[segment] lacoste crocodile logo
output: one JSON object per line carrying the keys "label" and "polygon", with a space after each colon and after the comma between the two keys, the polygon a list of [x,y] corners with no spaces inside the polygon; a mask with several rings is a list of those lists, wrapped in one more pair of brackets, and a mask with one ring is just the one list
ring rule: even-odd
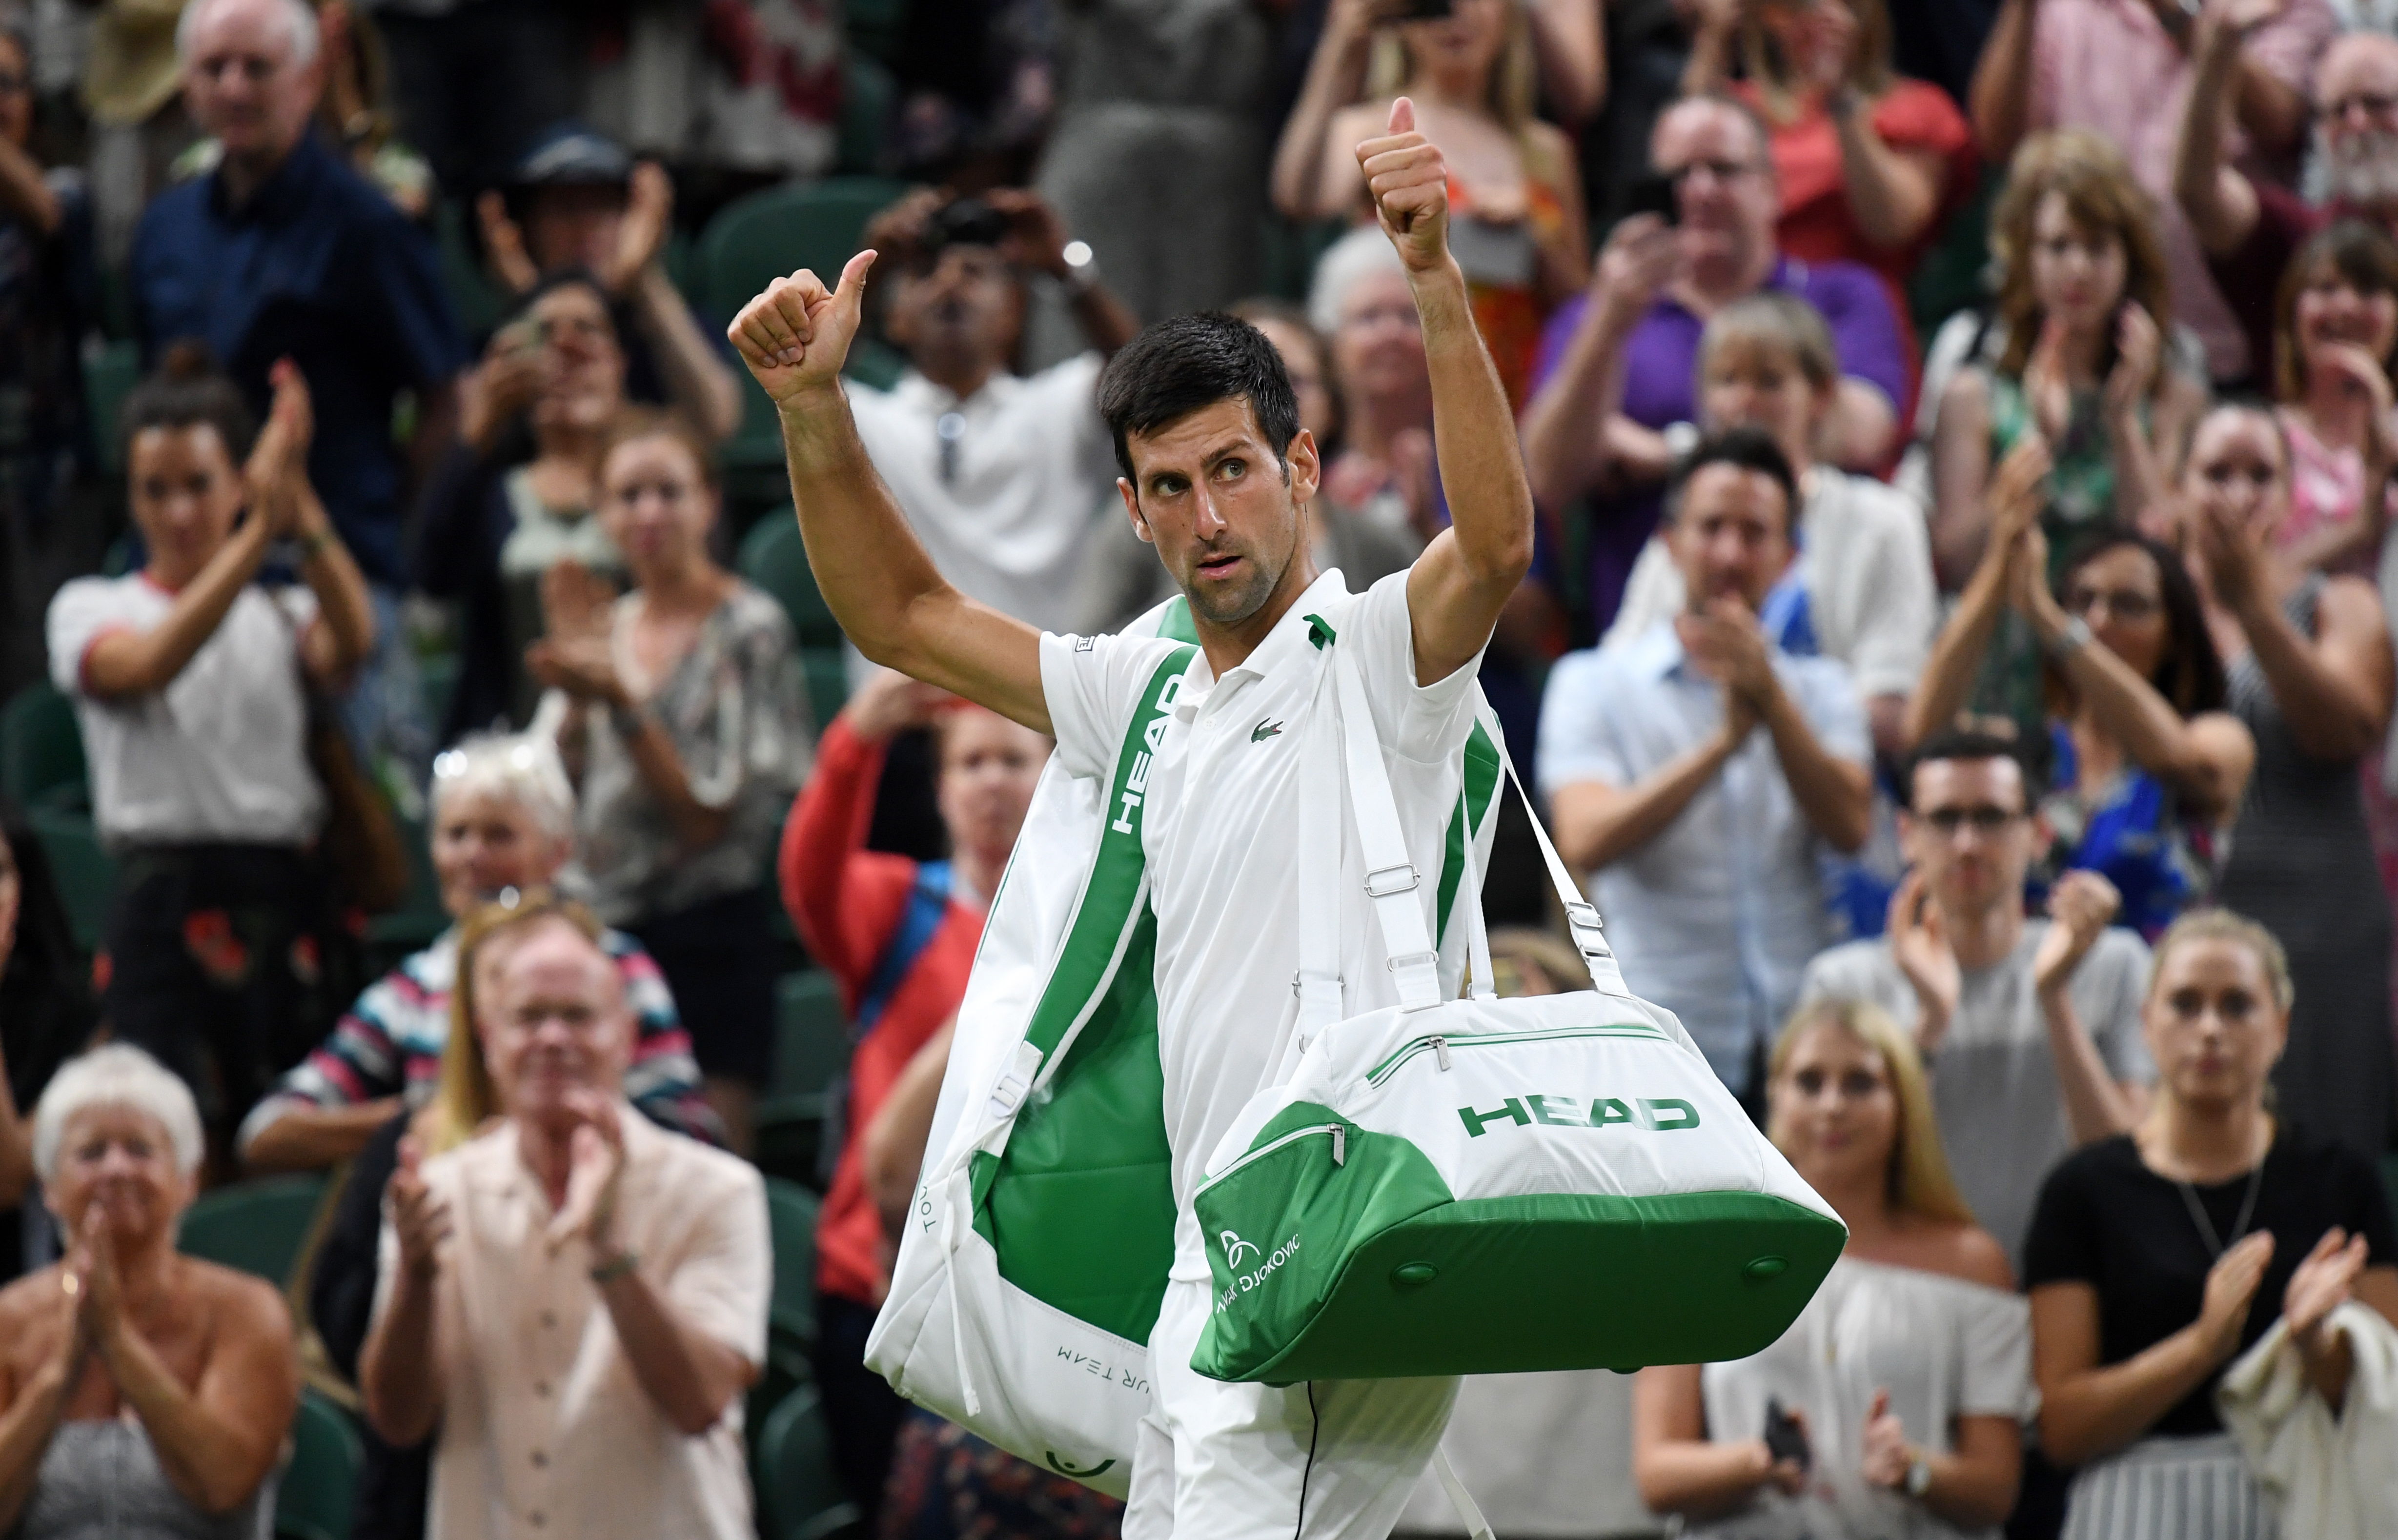
{"label": "lacoste crocodile logo", "polygon": [[1233,1232],[1228,1230],[1221,1232],[1219,1239],[1226,1250],[1226,1260],[1228,1267],[1237,1270],[1240,1265],[1240,1253],[1245,1250],[1253,1255],[1262,1254],[1259,1247],[1241,1238]]}
{"label": "lacoste crocodile logo", "polygon": [[1251,736],[1252,743],[1260,742],[1282,733],[1284,724],[1279,722],[1261,721],[1253,730]]}

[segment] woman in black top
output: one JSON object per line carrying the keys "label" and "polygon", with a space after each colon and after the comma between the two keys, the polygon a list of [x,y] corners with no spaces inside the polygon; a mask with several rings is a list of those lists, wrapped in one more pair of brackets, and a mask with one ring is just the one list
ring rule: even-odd
{"label": "woman in black top", "polygon": [[2046,1179],[2033,1220],[2026,1257],[2042,1446],[2059,1466],[2079,1466],[2065,1531],[2067,1540],[2246,1540],[2270,1533],[2256,1488],[2215,1411],[2213,1389],[2230,1363],[2283,1317],[2316,1392],[2338,1408],[2353,1364],[2346,1336],[2323,1330],[2330,1311],[2351,1297],[2398,1323],[2398,1233],[2374,1168],[2344,1148],[2282,1124],[2266,1107],[2268,1078],[2286,1042],[2292,991],[2283,950],[2263,927],[2225,911],[2184,916],[2158,942],[2143,1029],[2160,1074],[2149,1113],[2135,1132],[2091,1145],[2069,1156]]}

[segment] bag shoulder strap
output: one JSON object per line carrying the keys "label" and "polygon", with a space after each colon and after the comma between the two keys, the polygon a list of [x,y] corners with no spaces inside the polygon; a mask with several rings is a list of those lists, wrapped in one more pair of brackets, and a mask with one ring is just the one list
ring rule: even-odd
{"label": "bag shoulder strap", "polygon": [[[1335,641],[1332,666],[1338,682],[1350,799],[1367,871],[1367,892],[1375,904],[1405,1009],[1416,1010],[1439,1003],[1437,960],[1413,892],[1421,880],[1408,858],[1394,798],[1374,730],[1364,684],[1354,659],[1344,655]],[[1523,799],[1530,823],[1568,922],[1570,936],[1600,993],[1628,994],[1620,968],[1605,939],[1599,912],[1584,898],[1557,852],[1515,766],[1501,734],[1498,750],[1505,775]],[[1479,905],[1478,889],[1467,900]]]}
{"label": "bag shoulder strap", "polygon": [[946,860],[919,863],[899,924],[886,941],[856,1008],[853,1035],[860,1040],[872,1032],[890,1001],[933,938],[945,916],[953,883],[953,866]]}

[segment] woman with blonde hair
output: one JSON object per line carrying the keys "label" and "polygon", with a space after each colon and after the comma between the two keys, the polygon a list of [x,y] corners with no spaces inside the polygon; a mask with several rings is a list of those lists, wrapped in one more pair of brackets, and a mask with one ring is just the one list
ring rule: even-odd
{"label": "woman with blonde hair", "polygon": [[[1871,267],[1884,279],[1894,313],[1914,347],[1906,287],[1944,216],[1972,185],[1975,161],[1970,127],[1954,102],[1935,85],[1896,75],[1892,69],[1892,27],[1884,0],[1703,0],[1683,87],[1686,96],[1728,90],[1758,112],[1772,129],[1771,149],[1782,202],[1776,238],[1785,255],[1807,263],[1851,261]],[[1737,52],[1746,78],[1729,80]]]}
{"label": "woman with blonde hair", "polygon": [[2210,910],[2181,918],[2157,942],[2142,1025],[2159,1075],[2147,1114],[2134,1132],[2084,1146],[2061,1162],[2043,1184],[2025,1252],[2042,1444],[2056,1466],[2078,1468],[2064,1530],[2068,1540],[2258,1540],[2276,1532],[2271,1514],[2218,1414],[2214,1390],[2228,1366],[2282,1319],[2304,1366],[2308,1389],[2338,1416],[2354,1362],[2349,1339],[2328,1318],[2351,1299],[2398,1323],[2398,1230],[2371,1162],[2283,1120],[2270,1103],[2270,1073],[2287,1043],[2295,989],[2283,946],[2265,927],[2230,911]]}
{"label": "woman with blonde hair", "polygon": [[1532,20],[1524,0],[1457,0],[1448,14],[1426,20],[1395,20],[1389,0],[1333,0],[1304,85],[1276,147],[1272,193],[1276,209],[1294,220],[1362,217],[1367,202],[1354,146],[1383,132],[1394,98],[1405,93],[1413,103],[1418,127],[1442,150],[1449,168],[1450,245],[1470,284],[1475,316],[1513,403],[1522,406],[1546,311],[1588,282],[1590,262],[1579,169],[1572,142],[1560,129],[1534,117],[1537,77]]}
{"label": "woman with blonde hair", "polygon": [[1992,222],[1991,247],[2000,276],[1995,329],[1996,359],[1961,369],[1944,391],[1933,441],[1933,552],[1949,587],[1962,585],[1981,557],[1993,518],[1987,500],[1995,467],[2022,441],[2041,439],[2052,462],[2040,524],[2058,558],[2079,534],[2110,522],[2161,534],[2167,487],[2207,393],[2203,384],[2167,357],[2173,327],[2169,282],[2154,208],[2117,148],[2089,131],[2064,129],[2033,137],[2017,153]]}
{"label": "woman with blonde hair", "polygon": [[1768,1065],[1769,1137],[1849,1226],[1845,1253],[1796,1322],[1771,1348],[1743,1361],[1643,1369],[1636,1385],[1634,1470],[1644,1502],[1686,1520],[1685,1533],[1771,1540],[1852,1536],[1995,1535],[2015,1499],[2021,1455],[2018,1422],[2030,1406],[2026,1317],[2001,1246],[1974,1223],[1945,1160],[1923,1067],[1910,1035],[1876,1005],[1827,998],[1801,1007],[1785,1026]]}

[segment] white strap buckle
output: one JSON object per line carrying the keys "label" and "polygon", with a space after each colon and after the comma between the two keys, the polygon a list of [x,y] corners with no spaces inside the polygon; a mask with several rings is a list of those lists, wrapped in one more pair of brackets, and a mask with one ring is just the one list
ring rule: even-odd
{"label": "white strap buckle", "polygon": [[1563,906],[1569,928],[1603,933],[1602,916],[1595,906],[1586,901],[1576,901]]}
{"label": "white strap buckle", "polygon": [[[1420,874],[1412,863],[1373,869],[1366,874],[1365,889],[1369,898],[1378,899],[1412,891],[1421,885]],[[1399,880],[1399,874],[1404,874],[1404,880]]]}

